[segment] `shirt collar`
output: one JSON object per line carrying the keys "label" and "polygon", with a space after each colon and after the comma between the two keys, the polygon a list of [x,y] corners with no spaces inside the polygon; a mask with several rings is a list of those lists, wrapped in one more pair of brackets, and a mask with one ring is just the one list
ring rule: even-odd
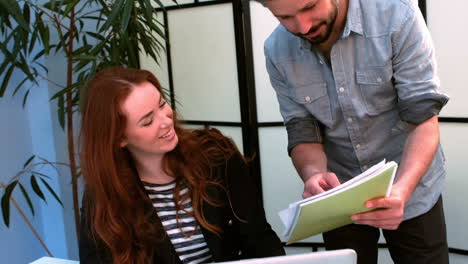
{"label": "shirt collar", "polygon": [[348,37],[351,31],[361,35],[363,34],[363,28],[361,18],[361,11],[360,2],[357,0],[349,0],[347,19],[341,38],[345,38]]}
{"label": "shirt collar", "polygon": [[[360,4],[358,0],[349,0],[348,11],[345,26],[340,39],[344,39],[350,35],[351,31],[361,35],[363,35],[363,27],[361,21],[361,11]],[[299,41],[299,47],[306,50],[310,49],[311,45],[309,41],[302,38],[298,37]]]}

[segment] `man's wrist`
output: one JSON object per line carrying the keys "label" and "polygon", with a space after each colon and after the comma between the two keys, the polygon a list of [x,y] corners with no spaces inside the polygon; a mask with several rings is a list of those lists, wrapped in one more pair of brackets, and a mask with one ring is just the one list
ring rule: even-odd
{"label": "man's wrist", "polygon": [[301,177],[304,183],[306,182],[312,177],[317,174],[323,173],[327,173],[316,169],[313,170],[308,170],[301,174]]}
{"label": "man's wrist", "polygon": [[396,194],[397,196],[403,200],[404,204],[406,204],[410,199],[414,188],[410,188],[408,185],[401,181],[395,183],[392,188],[393,189],[392,193]]}

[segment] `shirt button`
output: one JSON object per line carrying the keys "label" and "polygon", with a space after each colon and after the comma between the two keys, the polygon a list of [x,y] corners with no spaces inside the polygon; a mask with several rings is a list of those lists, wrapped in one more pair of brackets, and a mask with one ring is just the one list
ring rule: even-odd
{"label": "shirt button", "polygon": [[309,102],[311,101],[311,98],[308,96],[306,96],[305,99],[308,103]]}
{"label": "shirt button", "polygon": [[231,219],[228,221],[228,226],[232,226],[233,222]]}
{"label": "shirt button", "polygon": [[353,122],[352,118],[348,118],[347,120],[350,124],[351,123]]}
{"label": "shirt button", "polygon": [[379,76],[377,79],[377,80],[379,83],[383,81],[382,80]]}
{"label": "shirt button", "polygon": [[322,60],[319,61],[320,64],[324,64]]}
{"label": "shirt button", "polygon": [[368,166],[366,165],[365,164],[362,168],[365,170],[367,170]]}
{"label": "shirt button", "polygon": [[358,149],[360,149],[361,145],[360,147],[360,144],[357,144],[356,147]]}
{"label": "shirt button", "polygon": [[345,89],[343,88],[345,87],[340,87],[339,90],[340,93],[343,93]]}

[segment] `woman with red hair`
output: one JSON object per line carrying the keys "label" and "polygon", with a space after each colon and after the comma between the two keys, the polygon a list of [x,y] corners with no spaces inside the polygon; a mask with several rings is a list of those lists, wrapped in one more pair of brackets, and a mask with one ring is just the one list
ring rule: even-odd
{"label": "woman with red hair", "polygon": [[175,114],[167,103],[157,79],[149,71],[117,67],[113,67],[99,71],[89,83],[83,106],[81,136],[81,165],[85,184],[79,245],[81,263],[202,263],[280,255],[285,255],[280,241],[266,220],[264,210],[257,189],[248,173],[248,167],[243,157],[232,142],[215,129],[187,130],[180,127]]}

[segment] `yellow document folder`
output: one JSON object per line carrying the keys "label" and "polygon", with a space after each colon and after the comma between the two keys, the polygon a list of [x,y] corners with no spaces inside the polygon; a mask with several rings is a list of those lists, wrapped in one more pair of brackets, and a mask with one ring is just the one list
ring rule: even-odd
{"label": "yellow document folder", "polygon": [[287,208],[279,213],[282,220],[286,227],[284,235],[288,244],[352,223],[351,216],[356,213],[363,212],[372,210],[365,207],[365,202],[372,199],[389,195],[398,165],[394,161],[388,162],[382,161],[354,178],[334,188],[322,193],[294,203]]}

